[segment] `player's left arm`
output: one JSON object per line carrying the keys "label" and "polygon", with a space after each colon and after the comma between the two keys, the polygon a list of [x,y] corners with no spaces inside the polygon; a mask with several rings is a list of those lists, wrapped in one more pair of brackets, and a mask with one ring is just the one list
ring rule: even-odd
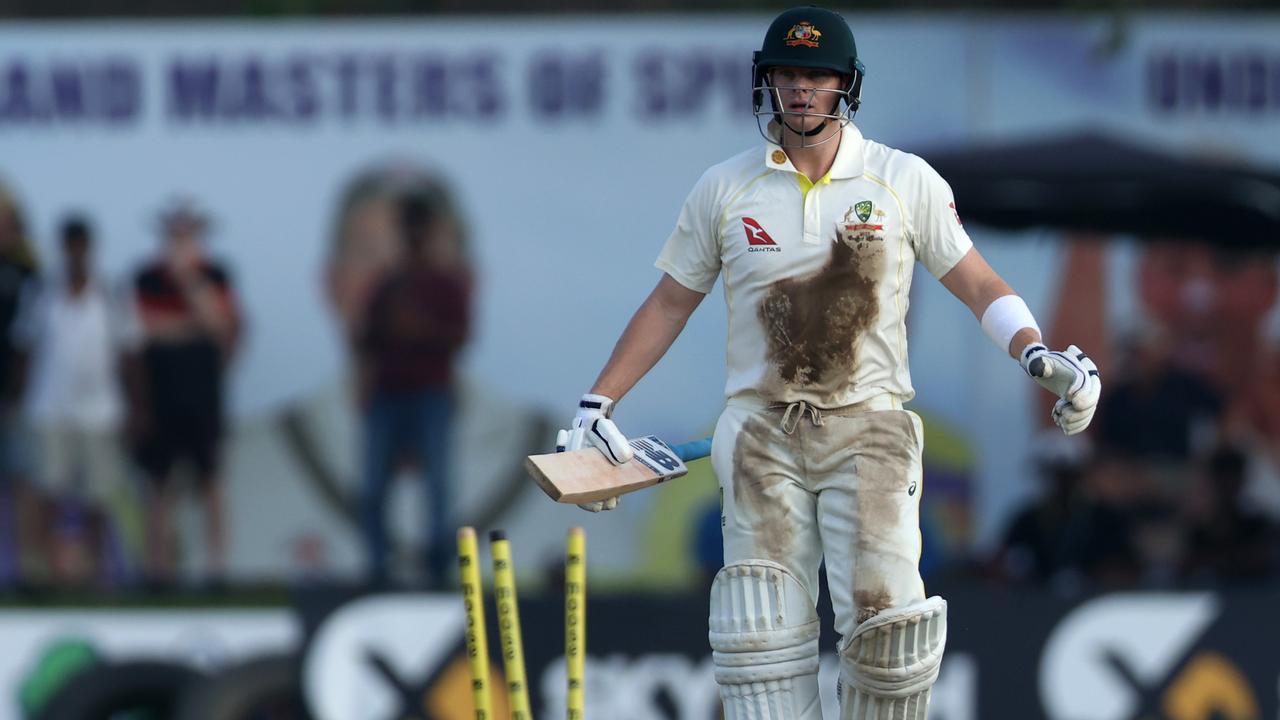
{"label": "player's left arm", "polygon": [[1052,412],[1054,422],[1068,435],[1079,433],[1087,427],[1095,412],[1101,389],[1100,375],[1094,361],[1073,344],[1064,351],[1050,351],[1043,343],[1038,325],[1025,303],[990,266],[975,248],[970,248],[957,264],[940,278],[941,283],[971,310],[993,342],[1012,357],[1017,358],[1030,376],[1059,398]]}
{"label": "player's left arm", "polygon": [[[957,264],[940,279],[941,283],[973,312],[976,318],[982,320],[986,311],[997,299],[1007,296],[1016,296],[1013,289],[990,266],[976,248],[970,248]],[[1004,349],[1012,358],[1018,358],[1027,345],[1040,342],[1042,338],[1039,329],[1032,320],[1030,325],[1016,329]]]}

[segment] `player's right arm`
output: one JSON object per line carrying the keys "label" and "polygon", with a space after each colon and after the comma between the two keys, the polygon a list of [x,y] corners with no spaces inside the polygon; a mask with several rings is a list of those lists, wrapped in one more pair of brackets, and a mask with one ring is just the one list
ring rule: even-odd
{"label": "player's right arm", "polygon": [[[588,443],[597,447],[615,465],[629,461],[633,454],[626,437],[610,419],[614,405],[660,360],[686,325],[688,319],[706,294],[685,287],[665,273],[644,302],[632,317],[590,392],[581,399],[578,411],[569,429],[560,431],[557,437],[557,451],[577,449]],[[617,498],[582,505],[592,512],[614,508]]]}
{"label": "player's right arm", "polygon": [[[685,201],[675,228],[665,244],[656,264],[664,274],[648,297],[631,319],[591,390],[580,402],[578,412],[570,428],[557,434],[557,450],[576,450],[588,442],[599,449],[616,465],[629,461],[633,455],[627,439],[610,419],[614,403],[628,392],[662,357],[683,329],[689,317],[713,286],[720,271],[719,202],[723,189],[715,169],[704,174]],[[615,499],[583,505],[588,510],[610,509],[617,504]]]}

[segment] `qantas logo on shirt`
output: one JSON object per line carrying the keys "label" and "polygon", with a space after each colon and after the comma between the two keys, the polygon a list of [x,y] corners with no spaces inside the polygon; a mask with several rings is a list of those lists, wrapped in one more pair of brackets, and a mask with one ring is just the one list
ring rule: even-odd
{"label": "qantas logo on shirt", "polygon": [[748,241],[748,252],[780,252],[781,248],[777,244],[755,219],[748,217],[743,217],[744,230]]}

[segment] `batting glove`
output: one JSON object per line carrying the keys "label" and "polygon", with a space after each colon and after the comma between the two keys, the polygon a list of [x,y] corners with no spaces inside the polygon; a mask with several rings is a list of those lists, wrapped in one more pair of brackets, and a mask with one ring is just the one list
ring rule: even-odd
{"label": "batting glove", "polygon": [[[630,461],[633,456],[633,451],[624,435],[610,418],[614,403],[612,399],[602,395],[586,394],[580,401],[578,411],[569,429],[562,429],[557,433],[556,452],[578,450],[588,443],[600,450],[615,466]],[[593,512],[615,509],[619,498],[613,497],[605,500],[579,504],[580,508]]]}
{"label": "batting glove", "polygon": [[1036,382],[1059,398],[1054,407],[1051,416],[1056,425],[1067,435],[1074,435],[1087,428],[1096,410],[1101,390],[1100,374],[1095,363],[1075,345],[1071,345],[1064,351],[1050,351],[1044,344],[1034,343],[1024,349],[1021,359],[1022,367]]}

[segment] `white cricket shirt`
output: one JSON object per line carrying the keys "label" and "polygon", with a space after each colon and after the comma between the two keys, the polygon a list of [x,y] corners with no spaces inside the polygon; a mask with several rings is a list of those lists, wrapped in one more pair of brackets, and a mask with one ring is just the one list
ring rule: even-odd
{"label": "white cricket shirt", "polygon": [[913,265],[918,259],[936,278],[945,275],[973,246],[958,217],[949,185],[922,159],[863,138],[852,123],[843,128],[835,161],[828,175],[813,184],[796,170],[783,150],[772,142],[711,167],[694,186],[655,265],[686,287],[707,294],[722,272],[728,313],[726,396],[757,395],[770,402],[805,401],[823,408],[850,405],[886,391],[905,401],[914,396],[909,374],[905,322]]}

